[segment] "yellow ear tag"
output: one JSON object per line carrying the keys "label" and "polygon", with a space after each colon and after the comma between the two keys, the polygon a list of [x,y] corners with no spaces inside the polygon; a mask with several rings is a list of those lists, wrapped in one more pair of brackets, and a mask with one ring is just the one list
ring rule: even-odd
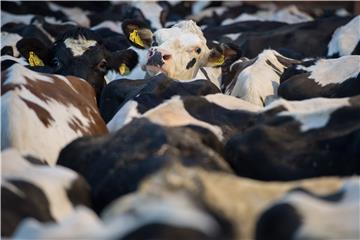
{"label": "yellow ear tag", "polygon": [[129,37],[130,41],[131,41],[137,44],[142,47],[144,47],[144,43],[143,42],[138,34],[138,32],[136,29],[131,32]]}
{"label": "yellow ear tag", "polygon": [[119,68],[118,70],[119,70],[120,75],[124,76],[122,75],[128,75],[130,72],[129,68],[125,65],[127,64],[122,63]]}
{"label": "yellow ear tag", "polygon": [[222,53],[221,56],[214,62],[215,66],[220,66],[224,63],[225,59],[224,55]]}
{"label": "yellow ear tag", "polygon": [[44,64],[42,60],[32,51],[29,52],[29,57],[28,61],[31,67],[32,66],[44,66]]}

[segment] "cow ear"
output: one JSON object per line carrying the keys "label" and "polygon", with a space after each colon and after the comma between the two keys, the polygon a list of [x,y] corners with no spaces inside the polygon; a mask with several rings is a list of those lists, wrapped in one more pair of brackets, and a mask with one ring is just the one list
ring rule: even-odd
{"label": "cow ear", "polygon": [[40,66],[44,66],[45,64],[49,64],[50,58],[50,53],[49,48],[38,39],[34,38],[24,38],[17,42],[16,46],[21,55],[22,56],[28,60],[30,66],[35,67]]}
{"label": "cow ear", "polygon": [[223,43],[211,49],[208,59],[207,64],[207,66],[214,67],[222,66],[227,60],[235,60],[241,57],[241,50],[235,45],[230,43],[226,43],[226,44]]}
{"label": "cow ear", "polygon": [[132,70],[138,63],[138,55],[134,50],[130,49],[126,49],[124,50],[116,51],[109,56],[107,60],[110,68],[116,70],[120,75],[125,76],[129,74]]}
{"label": "cow ear", "polygon": [[127,38],[135,47],[143,49],[150,48],[152,43],[152,32],[145,22],[134,20],[125,20],[122,24],[122,28],[124,33]]}

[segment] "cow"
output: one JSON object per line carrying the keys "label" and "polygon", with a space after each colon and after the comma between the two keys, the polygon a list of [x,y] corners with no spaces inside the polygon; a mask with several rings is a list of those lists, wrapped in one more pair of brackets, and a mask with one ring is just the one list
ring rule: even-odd
{"label": "cow", "polygon": [[328,45],[328,49],[327,56],[332,57],[336,57],[350,55],[360,55],[360,32],[358,28],[360,24],[360,16],[356,16],[350,21],[345,25],[335,30],[330,41]]}
{"label": "cow", "polygon": [[6,55],[12,56],[15,57],[19,57],[19,52],[16,47],[16,43],[22,38],[20,35],[6,32],[1,31],[1,56]]}
{"label": "cow", "polygon": [[144,118],[149,120],[154,123],[169,127],[177,127],[191,125],[202,127],[209,130],[222,142],[226,142],[232,135],[243,131],[255,124],[257,117],[257,113],[261,111],[261,108],[240,99],[222,94],[218,93],[204,96],[182,96],[176,95],[153,108],[141,113],[137,110],[142,108],[134,101],[130,101],[123,106],[112,120],[108,124],[108,129],[112,132],[121,128],[135,118]]}
{"label": "cow", "polygon": [[[291,57],[296,56],[298,60],[309,57],[325,57],[328,52],[328,45],[334,32],[340,27],[345,25],[352,20],[353,17],[340,17],[339,16],[326,18],[316,19],[313,21],[287,25],[272,30],[260,32],[244,32],[233,42],[238,45],[242,51],[244,56],[248,58],[254,58],[265,49],[270,48],[279,52],[286,50],[294,51],[296,54],[284,56]],[[308,46],[305,49],[304,46]]]}
{"label": "cow", "polygon": [[277,98],[277,93],[280,82],[280,78],[286,69],[299,61],[285,57],[274,50],[265,50],[253,59],[241,58],[230,65],[228,73],[222,76],[221,87],[224,93],[230,95],[238,97],[251,103],[260,106],[264,106]]}
{"label": "cow", "polygon": [[278,94],[279,96],[289,100],[300,100],[319,97],[335,98],[348,97],[354,96],[360,94],[360,56],[356,55],[351,55],[338,58],[330,59],[318,59],[305,61],[298,64],[294,64],[290,67],[286,69],[280,79],[281,84],[278,89]]}
{"label": "cow", "polygon": [[72,212],[77,205],[82,205],[90,207],[90,189],[84,178],[73,171],[60,166],[52,167],[29,155],[23,156],[16,149],[7,149],[1,152],[2,179],[1,190],[1,209],[2,213],[1,218],[1,236],[8,237],[13,233],[22,220],[26,218],[31,218],[36,219],[41,222],[55,222],[64,218]]}
{"label": "cow", "polygon": [[289,101],[280,99],[265,107],[260,115],[256,124],[244,131],[233,135],[227,142],[225,146],[225,157],[238,175],[263,180],[291,180],[321,176],[346,176],[360,173],[359,163],[360,125],[360,95],[347,98],[316,98],[300,101]]}
{"label": "cow", "polygon": [[67,75],[73,75],[87,80],[94,88],[96,92],[97,99],[100,98],[101,92],[106,83],[104,77],[109,70],[113,68],[118,69],[123,63],[131,70],[137,62],[137,57],[134,51],[130,50],[117,51],[112,53],[109,52],[102,43],[101,37],[93,31],[85,28],[78,27],[66,32],[53,43],[49,46],[45,45],[36,38],[24,38],[17,43],[17,47],[22,56],[29,60],[37,59],[37,63],[30,63],[32,69],[40,72]]}
{"label": "cow", "polygon": [[204,79],[192,81],[177,81],[168,77],[164,74],[160,74],[148,79],[135,81],[129,80],[113,81],[105,87],[101,97],[100,106],[100,111],[104,119],[107,124],[110,120],[114,123],[109,124],[115,126],[108,128],[114,130],[120,128],[125,122],[122,120],[125,113],[123,111],[127,111],[131,109],[135,113],[143,113],[175,95],[185,96],[188,95],[204,95],[214,93],[218,93],[221,91],[212,83]]}
{"label": "cow", "polygon": [[359,206],[360,196],[359,192],[360,186],[360,180],[358,176],[345,180],[343,187],[337,191],[326,195],[319,195],[313,192],[303,188],[299,188],[293,189],[271,205],[262,213],[257,222],[256,231],[256,240],[269,239],[331,239],[335,238],[340,239],[360,239],[359,224],[359,218],[360,210]]}
{"label": "cow", "polygon": [[18,58],[8,55],[3,55],[5,56],[1,56],[1,72],[7,69],[13,65],[17,63],[24,66],[28,66],[29,63],[28,62],[25,58],[22,57]]}
{"label": "cow", "polygon": [[[209,67],[220,66],[226,60],[225,55],[214,49],[210,50],[206,44],[206,41],[201,30],[194,21],[190,20],[185,21],[181,21],[170,28],[163,28],[159,29],[153,33],[144,22],[133,20],[125,20],[122,24],[123,31],[125,35],[129,40],[132,45],[131,49],[137,52],[138,56],[138,64],[134,70],[127,78],[132,79],[143,79],[146,75],[151,77],[161,72],[174,79],[181,80],[192,80],[196,75],[201,67]],[[122,76],[116,75],[108,78],[112,80]]]}
{"label": "cow", "polygon": [[60,153],[57,163],[61,165],[72,169],[84,176],[89,183],[92,189],[92,193],[93,207],[96,212],[100,212],[103,208],[113,200],[128,193],[135,191],[142,180],[161,170],[163,168],[175,162],[190,167],[198,166],[211,171],[219,171],[232,173],[232,171],[220,154],[222,145],[213,133],[206,129],[200,128],[196,126],[190,126],[175,128],[161,126],[153,123],[145,119],[135,119],[118,131],[113,134],[107,135],[100,137],[85,138],[80,138],[67,145]]}
{"label": "cow", "polygon": [[1,149],[12,147],[16,148],[23,154],[29,154],[44,160],[51,165],[55,164],[59,151],[69,142],[78,137],[86,135],[100,135],[108,132],[105,124],[98,111],[95,92],[94,88],[84,80],[76,77],[70,76],[66,77],[58,75],[38,73],[16,63],[6,70],[2,72],[1,113],[2,117],[1,126]]}
{"label": "cow", "polygon": [[[263,211],[283,195],[292,190],[302,188],[320,195],[327,195],[340,190],[345,182],[352,180],[335,177],[320,178],[289,182],[263,182],[234,176],[230,174],[204,170],[200,168],[189,168],[174,164],[165,168],[142,182],[137,191],[115,200],[100,213],[101,219],[97,218],[93,212],[83,208],[78,208],[71,217],[56,224],[47,225],[32,221],[25,222],[18,228],[14,237],[32,236],[40,239],[57,238],[87,238],[95,236],[102,239],[114,238],[129,239],[141,239],[145,238],[168,239],[183,236],[188,239],[255,239],[256,222]],[[75,231],[73,224],[68,223],[79,223]],[[317,207],[312,213],[320,211]]]}

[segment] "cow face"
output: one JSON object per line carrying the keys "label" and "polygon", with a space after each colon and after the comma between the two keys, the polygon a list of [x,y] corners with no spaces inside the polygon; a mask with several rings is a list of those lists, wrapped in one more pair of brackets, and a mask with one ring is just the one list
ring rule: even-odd
{"label": "cow face", "polygon": [[148,48],[151,42],[151,46],[148,50],[147,61],[144,68],[151,77],[161,72],[167,75],[168,77],[180,80],[192,79],[197,73],[200,67],[207,66],[219,62],[224,55],[216,54],[216,50],[211,50],[206,46],[206,41],[200,28],[191,20],[189,21],[182,21],[170,28],[158,29],[150,39],[149,29],[146,28],[135,23],[127,23],[123,28],[125,33],[134,46],[140,46],[143,48]]}

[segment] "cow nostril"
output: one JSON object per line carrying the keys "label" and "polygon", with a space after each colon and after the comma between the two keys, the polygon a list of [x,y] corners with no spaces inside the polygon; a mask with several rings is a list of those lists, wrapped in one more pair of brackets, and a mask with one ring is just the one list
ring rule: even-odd
{"label": "cow nostril", "polygon": [[166,55],[163,55],[162,59],[163,57],[163,61],[164,59],[165,61],[170,59],[171,57],[172,56],[168,54],[164,54]]}

